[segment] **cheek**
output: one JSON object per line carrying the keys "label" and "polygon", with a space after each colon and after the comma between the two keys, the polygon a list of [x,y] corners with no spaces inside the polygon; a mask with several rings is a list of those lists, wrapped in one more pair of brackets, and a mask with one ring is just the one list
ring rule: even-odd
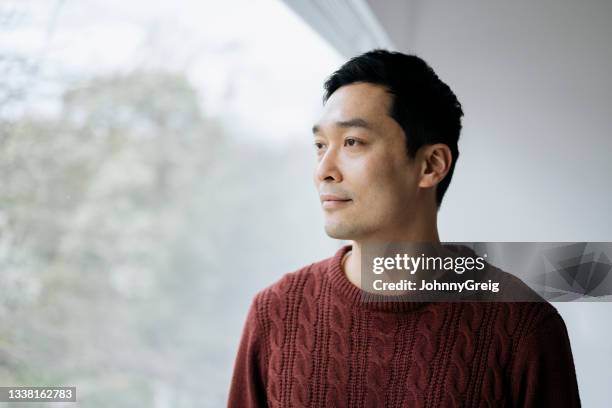
{"label": "cheek", "polygon": [[367,199],[369,203],[374,204],[378,201],[387,200],[389,196],[393,194],[397,187],[397,175],[391,162],[384,157],[365,160],[360,164],[358,169],[355,173],[354,181],[359,183],[362,194]]}
{"label": "cheek", "polygon": [[359,171],[359,178],[356,179],[362,187],[362,191],[364,198],[370,205],[378,207],[392,207],[409,199],[412,193],[412,185],[414,181],[411,173],[404,163],[398,163],[398,158],[392,155],[380,155],[380,157],[372,160],[368,160],[363,162]]}

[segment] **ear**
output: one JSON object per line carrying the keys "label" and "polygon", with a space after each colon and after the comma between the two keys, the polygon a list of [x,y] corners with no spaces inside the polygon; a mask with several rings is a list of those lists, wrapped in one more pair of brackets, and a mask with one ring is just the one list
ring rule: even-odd
{"label": "ear", "polygon": [[422,146],[418,153],[421,157],[421,176],[419,184],[419,187],[426,188],[434,187],[445,177],[449,170],[452,162],[452,155],[449,147],[445,144],[438,143],[437,144]]}

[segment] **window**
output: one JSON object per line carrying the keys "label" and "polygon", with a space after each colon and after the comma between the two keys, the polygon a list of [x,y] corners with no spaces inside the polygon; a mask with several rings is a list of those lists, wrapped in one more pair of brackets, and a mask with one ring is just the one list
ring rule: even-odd
{"label": "window", "polygon": [[0,267],[1,274],[0,319],[10,328],[0,333],[0,350],[5,361],[0,370],[0,383],[19,385],[75,385],[81,406],[217,407],[224,405],[235,353],[248,305],[255,292],[291,270],[329,254],[334,242],[323,240],[318,203],[310,172],[315,159],[309,132],[322,98],[322,82],[342,61],[335,51],[278,0],[185,1],[85,0],[76,2],[15,1],[0,5],[0,72],[3,78],[0,90]]}

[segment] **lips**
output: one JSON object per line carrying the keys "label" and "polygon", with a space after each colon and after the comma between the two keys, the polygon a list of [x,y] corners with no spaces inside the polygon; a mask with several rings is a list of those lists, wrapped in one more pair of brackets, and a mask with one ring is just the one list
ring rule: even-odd
{"label": "lips", "polygon": [[320,197],[322,204],[323,208],[329,209],[334,208],[339,208],[346,205],[352,201],[352,200],[343,196],[334,195],[328,194],[322,194]]}
{"label": "lips", "polygon": [[322,194],[320,197],[321,201],[350,201],[350,199],[346,197],[336,195],[326,194]]}

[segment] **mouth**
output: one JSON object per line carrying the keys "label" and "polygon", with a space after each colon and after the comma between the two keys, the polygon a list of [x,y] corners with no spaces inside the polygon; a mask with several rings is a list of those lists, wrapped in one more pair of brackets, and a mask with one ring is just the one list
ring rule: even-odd
{"label": "mouth", "polygon": [[348,204],[352,202],[352,200],[348,199],[346,200],[323,200],[322,203],[322,207],[326,209],[332,209],[341,208],[348,205]]}

